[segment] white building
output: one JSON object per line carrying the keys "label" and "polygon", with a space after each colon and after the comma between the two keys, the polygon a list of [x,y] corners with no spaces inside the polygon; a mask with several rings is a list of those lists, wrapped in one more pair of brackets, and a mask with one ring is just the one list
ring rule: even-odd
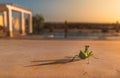
{"label": "white building", "polygon": [[[32,14],[31,10],[24,8],[15,4],[0,4],[0,10],[2,17],[0,19],[0,25],[4,27],[5,29],[5,33],[7,33],[7,37],[8,36],[12,37],[15,36],[16,33],[20,34],[21,35],[26,35],[28,33],[32,33]],[[19,18],[17,19],[13,18],[13,12],[15,12],[19,14]],[[28,16],[28,25],[26,28],[25,19],[25,14],[29,15]],[[17,32],[16,31],[17,29]]]}

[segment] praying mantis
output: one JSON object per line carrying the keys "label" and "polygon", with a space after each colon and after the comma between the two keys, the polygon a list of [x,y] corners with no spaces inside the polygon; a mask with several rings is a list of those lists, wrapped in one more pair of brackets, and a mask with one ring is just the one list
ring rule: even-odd
{"label": "praying mantis", "polygon": [[[88,48],[89,50],[89,45],[87,45],[86,44],[85,49],[84,51],[81,51],[81,49],[79,55],[75,55],[72,59],[71,61],[72,61],[77,57],[81,59],[88,59],[88,65],[89,63],[89,57],[93,56],[94,55],[92,51],[89,52]],[[97,59],[96,56],[95,58]]]}

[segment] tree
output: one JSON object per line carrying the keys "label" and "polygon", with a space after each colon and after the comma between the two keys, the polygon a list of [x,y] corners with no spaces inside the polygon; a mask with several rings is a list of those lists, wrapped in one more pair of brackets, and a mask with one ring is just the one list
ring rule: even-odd
{"label": "tree", "polygon": [[65,21],[64,28],[64,33],[65,31],[64,38],[67,38],[68,28],[69,28],[68,25],[67,21]]}
{"label": "tree", "polygon": [[116,21],[116,22],[115,28],[116,32],[120,32],[119,31],[120,27],[119,29],[120,26],[119,21]]}
{"label": "tree", "polygon": [[38,14],[37,14],[33,16],[33,33],[37,33],[38,34],[42,32],[43,32],[44,23],[44,19],[42,15]]}

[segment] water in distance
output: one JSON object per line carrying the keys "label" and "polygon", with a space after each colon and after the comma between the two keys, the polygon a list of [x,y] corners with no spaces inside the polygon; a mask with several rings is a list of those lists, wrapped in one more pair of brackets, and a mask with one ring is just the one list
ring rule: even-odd
{"label": "water in distance", "polygon": [[[116,36],[116,35],[108,33],[70,33],[64,34],[66,33],[53,32],[44,32],[43,34],[44,36],[48,36],[54,38],[74,38],[87,39],[96,39],[105,37]],[[119,36],[118,34],[117,36]]]}

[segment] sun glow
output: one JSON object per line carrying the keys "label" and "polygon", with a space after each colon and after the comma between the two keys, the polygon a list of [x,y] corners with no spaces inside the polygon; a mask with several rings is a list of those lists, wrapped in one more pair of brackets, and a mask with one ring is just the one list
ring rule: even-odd
{"label": "sun glow", "polygon": [[[66,0],[68,1],[64,1],[66,2],[64,3],[61,2],[59,5],[58,4],[56,8],[54,4],[51,8],[51,12],[50,10],[49,14],[51,18],[50,19],[48,15],[46,18],[49,21],[62,21],[67,20],[73,22],[115,22],[116,20],[120,20],[120,4],[119,6],[120,0],[83,0],[85,1],[81,0],[83,1],[79,0],[81,1],[75,0],[76,1],[69,0],[71,1]],[[55,9],[59,9],[59,11],[57,10]],[[54,14],[54,18],[53,16]]]}

